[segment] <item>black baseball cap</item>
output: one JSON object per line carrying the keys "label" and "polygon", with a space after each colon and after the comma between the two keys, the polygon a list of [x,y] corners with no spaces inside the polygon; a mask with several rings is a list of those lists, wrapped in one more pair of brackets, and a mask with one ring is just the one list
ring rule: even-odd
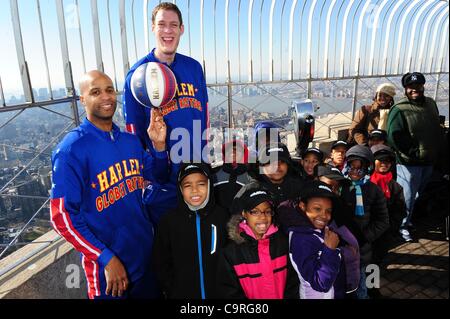
{"label": "black baseball cap", "polygon": [[422,85],[426,83],[426,80],[423,74],[419,72],[415,72],[409,73],[404,74],[401,80],[403,88],[404,87],[405,88],[410,85],[416,84],[420,84]]}
{"label": "black baseball cap", "polygon": [[181,183],[184,178],[188,175],[195,173],[200,173],[204,175],[209,179],[211,173],[211,169],[209,165],[205,163],[183,163],[180,168],[178,175],[178,183]]}
{"label": "black baseball cap", "polygon": [[314,180],[310,181],[308,181],[304,184],[301,192],[300,193],[300,198],[302,201],[310,198],[317,197],[321,197],[330,198],[333,202],[333,208],[338,202],[338,198],[337,196],[326,183],[320,181]]}
{"label": "black baseball cap", "polygon": [[319,148],[313,147],[309,148],[308,148],[303,152],[302,157],[303,158],[308,154],[312,154],[316,155],[319,159],[320,162],[324,161],[323,160],[324,155],[322,151]]}
{"label": "black baseball cap", "polygon": [[385,130],[375,129],[376,130],[372,130],[369,134],[369,139],[377,138],[378,139],[385,141],[387,141],[387,132]]}
{"label": "black baseball cap", "polygon": [[248,211],[254,208],[260,204],[264,202],[268,202],[272,207],[273,203],[273,197],[268,190],[258,183],[248,184],[246,189],[240,198],[242,204],[242,208],[246,211]]}
{"label": "black baseball cap", "polygon": [[281,143],[273,143],[261,148],[259,152],[258,153],[258,159],[259,163],[263,165],[268,164],[271,157],[276,156],[277,156],[278,160],[281,160],[287,163],[291,163],[291,157],[289,152],[285,144]]}
{"label": "black baseball cap", "polygon": [[342,173],[338,168],[327,165],[319,165],[318,167],[318,171],[317,176],[319,177],[323,176],[330,179],[339,181],[344,180],[346,179]]}
{"label": "black baseball cap", "polygon": [[331,150],[332,150],[337,147],[340,146],[344,146],[347,150],[348,146],[348,143],[344,141],[340,140],[335,141],[332,145],[331,148]]}

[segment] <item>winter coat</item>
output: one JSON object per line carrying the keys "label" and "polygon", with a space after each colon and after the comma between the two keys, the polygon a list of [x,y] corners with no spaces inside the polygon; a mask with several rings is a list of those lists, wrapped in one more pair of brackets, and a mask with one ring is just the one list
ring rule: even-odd
{"label": "winter coat", "polygon": [[233,199],[242,187],[248,182],[247,165],[243,164],[239,164],[235,167],[230,163],[225,163],[225,164],[215,169],[215,179],[214,186],[216,203],[225,208],[230,210]]}
{"label": "winter coat", "polygon": [[436,164],[440,157],[444,155],[447,147],[444,143],[444,134],[440,125],[439,112],[435,101],[428,97],[424,97],[423,101],[417,102],[404,98],[397,102],[392,108],[389,114],[388,121],[388,144],[395,150],[397,157],[397,163],[404,165],[420,166]]}
{"label": "winter coat", "polygon": [[[182,197],[180,188],[178,186],[178,207],[162,216],[158,227],[156,231],[153,252],[153,263],[157,277],[165,296],[171,299],[206,299],[217,298],[216,281],[218,258],[220,252],[227,242],[226,229],[226,224],[228,220],[228,214],[225,209],[215,204],[212,179],[210,179],[209,188],[210,196],[208,204],[204,208],[194,212],[189,209]],[[202,284],[204,289],[204,295],[202,298]]]}
{"label": "winter coat", "polygon": [[360,248],[361,262],[366,265],[371,263],[372,257],[372,243],[384,233],[389,227],[389,217],[386,198],[379,187],[368,180],[361,188],[363,200],[364,214],[363,216],[357,216],[354,214],[356,205],[356,191],[353,187],[347,188],[348,187],[343,188],[341,195],[346,211],[351,214],[351,218],[356,226],[356,230],[350,229],[358,241]]}
{"label": "winter coat", "polygon": [[228,235],[231,240],[221,255],[218,276],[218,284],[220,293],[223,298],[274,299],[298,299],[298,278],[289,260],[288,243],[287,237],[272,224],[262,239],[257,240],[249,226],[245,223],[240,215],[234,215],[228,224]]}
{"label": "winter coat", "polygon": [[368,138],[368,133],[374,129],[377,129],[380,121],[380,112],[381,106],[376,102],[374,102],[370,105],[364,105],[356,112],[349,130],[348,143],[352,144],[355,142],[358,144],[367,144]]}
{"label": "winter coat", "polygon": [[282,202],[291,199],[299,198],[298,197],[304,181],[296,177],[291,175],[289,170],[285,177],[283,182],[280,184],[274,184],[264,175],[255,175],[255,177],[250,177],[250,182],[245,186],[238,192],[233,200],[231,208],[231,214],[240,214],[242,211],[242,205],[240,201],[240,198],[245,191],[255,183],[259,183],[261,185],[274,195],[274,202],[275,206]]}
{"label": "winter coat", "polygon": [[[360,269],[360,260],[358,240],[355,237],[345,225],[338,225],[333,219],[329,224],[330,229],[339,235],[340,243],[336,250],[339,254],[339,260],[337,260],[335,254],[323,244],[323,232],[314,228],[303,212],[299,210],[297,201],[285,201],[277,208],[277,221],[284,224],[288,229],[290,240],[290,250],[292,262],[300,278],[300,298],[312,298],[316,299],[329,298],[343,298],[357,289],[359,283]],[[321,280],[324,270],[321,266],[325,267],[326,271],[336,271],[334,280],[326,282]],[[324,249],[327,250],[327,258],[323,265],[312,260],[312,256],[319,256]],[[333,215],[338,213],[333,209]],[[338,261],[338,265],[334,264]],[[331,263],[329,266],[327,262]]]}

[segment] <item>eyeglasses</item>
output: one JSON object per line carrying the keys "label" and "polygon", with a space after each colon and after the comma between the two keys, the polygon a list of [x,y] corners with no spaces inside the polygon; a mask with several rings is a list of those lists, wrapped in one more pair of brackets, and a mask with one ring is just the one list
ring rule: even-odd
{"label": "eyeglasses", "polygon": [[256,209],[248,211],[247,211],[250,215],[254,216],[258,216],[258,217],[263,215],[268,216],[274,216],[275,212],[273,210],[269,209],[263,212]]}

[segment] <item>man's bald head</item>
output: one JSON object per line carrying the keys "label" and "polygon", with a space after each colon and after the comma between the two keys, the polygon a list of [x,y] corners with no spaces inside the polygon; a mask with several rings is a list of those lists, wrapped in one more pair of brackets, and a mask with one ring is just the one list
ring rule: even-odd
{"label": "man's bald head", "polygon": [[91,83],[95,80],[100,78],[104,78],[110,81],[112,86],[112,81],[110,77],[104,73],[98,70],[91,70],[83,75],[79,83],[79,85],[80,95],[84,96],[87,92],[87,90],[89,90]]}

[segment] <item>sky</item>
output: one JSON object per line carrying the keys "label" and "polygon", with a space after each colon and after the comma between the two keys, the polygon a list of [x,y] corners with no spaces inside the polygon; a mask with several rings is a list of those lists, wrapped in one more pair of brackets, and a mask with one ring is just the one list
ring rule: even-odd
{"label": "sky", "polygon": [[[328,42],[328,54],[329,76],[339,76],[342,57],[345,75],[354,75],[361,12],[366,8],[366,12],[361,21],[361,34],[360,51],[361,63],[360,74],[368,74],[372,31],[376,27],[374,73],[383,74],[381,59],[386,49],[388,56],[388,73],[394,71],[397,64],[395,60],[397,47],[401,48],[399,73],[406,71],[406,59],[411,41],[413,57],[419,56],[421,43],[424,47],[425,67],[420,71],[427,72],[432,51],[431,44],[435,37],[437,45],[433,55],[435,61],[443,50],[445,58],[444,69],[448,71],[448,2],[437,0],[404,0],[393,17],[388,46],[384,47],[387,21],[396,4],[397,0],[278,0],[274,3],[273,39],[274,80],[288,79],[289,63],[290,14],[293,7],[293,68],[294,78],[306,78],[308,69],[307,59],[309,43],[311,47],[311,59],[312,77],[322,77],[324,72],[324,59],[325,43]],[[269,53],[269,18],[272,0],[229,0],[229,45],[232,82],[247,82],[249,78],[248,70],[249,6],[253,4],[251,24],[252,28],[252,41],[253,79],[268,81],[270,72]],[[65,86],[55,2],[61,0],[18,0],[19,12],[25,55],[29,67],[32,86],[36,88],[47,87],[46,71],[38,16],[37,2],[40,6],[52,89]],[[86,70],[95,69],[96,65],[90,0],[63,0],[69,52],[75,83]],[[204,0],[204,34],[207,83],[224,82],[226,78],[225,13],[226,0]],[[119,0],[97,0],[98,6],[102,54],[106,73],[112,76],[116,75],[118,88],[122,86],[124,75],[121,48],[119,16]],[[21,82],[11,18],[11,4],[16,1],[0,0],[0,36],[3,45],[0,54],[0,76],[5,94],[21,94]],[[126,0],[126,19],[128,47],[128,57],[130,65],[147,53],[145,46],[143,6],[147,2],[149,19],[153,8],[160,1]],[[200,11],[201,0],[176,0],[183,14],[185,29],[178,52],[189,55],[201,62]],[[410,11],[412,18],[405,19],[404,36],[399,40],[399,24],[409,4],[413,4]],[[325,40],[327,11],[334,2],[334,7],[331,12],[329,39]],[[308,42],[308,23],[310,10],[313,5],[311,40]],[[342,32],[344,12],[350,7],[346,32]],[[346,38],[344,57],[339,56],[344,33]],[[378,26],[374,26],[375,14],[382,7]],[[132,12],[134,16],[136,50],[132,30]],[[424,32],[428,14],[432,14],[428,29]],[[150,49],[154,46],[153,34],[149,32]],[[108,24],[108,9],[110,13],[112,43]],[[446,22],[446,36],[441,34]],[[414,57],[413,66],[419,65]],[[433,11],[436,5],[440,6],[439,10]],[[83,67],[82,48],[85,61]],[[441,16],[441,9],[447,10]],[[81,46],[79,29],[82,39]],[[79,17],[81,30],[78,24]]]}

